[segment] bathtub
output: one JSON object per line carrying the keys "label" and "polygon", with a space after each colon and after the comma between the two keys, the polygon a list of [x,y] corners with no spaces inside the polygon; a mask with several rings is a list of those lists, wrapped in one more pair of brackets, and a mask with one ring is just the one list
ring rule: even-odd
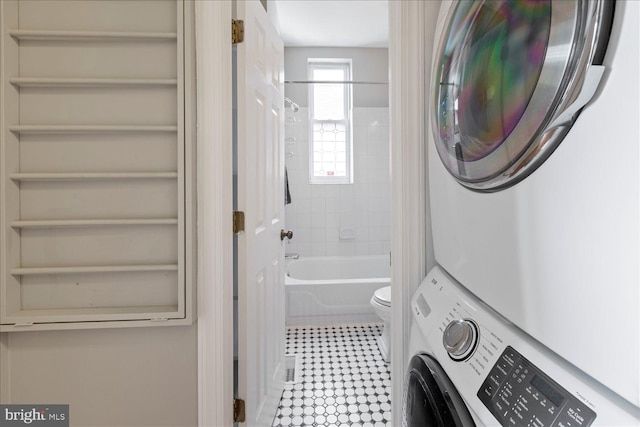
{"label": "bathtub", "polygon": [[287,261],[285,280],[286,310],[286,321],[288,326],[319,325],[351,323],[382,322],[374,313],[369,302],[375,290],[390,285],[390,274],[389,255],[374,256],[316,257],[306,257]]}

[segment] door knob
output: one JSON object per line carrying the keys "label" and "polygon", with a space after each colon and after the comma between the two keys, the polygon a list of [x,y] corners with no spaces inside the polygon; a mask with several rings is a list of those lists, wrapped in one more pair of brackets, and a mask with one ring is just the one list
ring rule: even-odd
{"label": "door knob", "polygon": [[283,229],[282,228],[280,235],[281,240],[282,242],[285,238],[292,239],[293,237],[293,232],[290,230],[286,231]]}

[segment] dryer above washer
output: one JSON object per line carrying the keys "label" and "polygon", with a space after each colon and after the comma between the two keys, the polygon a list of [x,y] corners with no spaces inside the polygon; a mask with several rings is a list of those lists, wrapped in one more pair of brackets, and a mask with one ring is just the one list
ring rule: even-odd
{"label": "dryer above washer", "polygon": [[602,61],[609,37],[614,2],[603,0],[541,0],[487,0],[470,2],[463,1],[450,8],[434,62],[431,109],[431,123],[438,153],[446,168],[463,186],[480,191],[496,191],[513,185],[527,176],[541,164],[561,141],[572,125],[580,110],[593,97],[604,71]]}
{"label": "dryer above washer", "polygon": [[[437,89],[449,74],[456,85],[450,98],[444,97],[444,111],[452,111],[451,145],[442,143],[440,130],[426,132],[431,230],[435,260],[459,282],[511,322],[640,409],[640,269],[640,179],[640,79],[640,1],[559,0],[534,2],[516,1],[442,2],[433,44],[452,54],[450,63],[434,54],[433,63],[452,70],[447,74],[438,69],[433,72]],[[573,109],[554,108],[579,104],[586,98],[580,82],[592,76],[599,67],[607,67],[596,94],[574,119]],[[606,34],[603,8],[614,4],[615,9],[602,66],[593,64],[600,50],[593,42]],[[546,43],[538,79],[534,68],[529,79],[518,75],[539,52],[534,46]],[[569,44],[552,44],[553,34],[564,29],[577,36]],[[519,78],[512,84],[523,93],[522,100],[497,84],[507,83],[510,71]],[[502,131],[502,114],[521,115],[509,133]],[[542,23],[536,31],[523,23],[534,22],[534,9],[542,21],[549,18],[548,41]],[[485,109],[464,105],[489,100],[498,104]],[[543,77],[554,63],[562,64],[556,75]],[[586,59],[577,63],[575,73],[569,72],[574,57]],[[532,108],[539,102],[550,106],[550,110]],[[482,144],[484,136],[494,136],[494,143]],[[474,60],[454,60],[454,52]],[[582,24],[578,17],[591,10]],[[442,105],[438,94],[432,102]],[[549,99],[535,100],[544,93]]]}

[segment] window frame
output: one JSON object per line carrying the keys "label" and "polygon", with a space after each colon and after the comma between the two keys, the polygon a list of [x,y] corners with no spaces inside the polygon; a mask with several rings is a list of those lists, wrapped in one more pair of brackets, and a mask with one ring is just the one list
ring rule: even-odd
{"label": "window frame", "polygon": [[[353,166],[352,103],[352,85],[343,83],[343,95],[345,118],[340,120],[322,120],[314,119],[314,91],[315,83],[309,84],[308,132],[309,150],[309,184],[353,184]],[[345,132],[346,176],[314,176],[314,124],[336,123],[345,126]],[[345,73],[345,81],[352,81],[352,60],[347,58],[331,59],[323,58],[321,59],[309,58],[307,66],[309,81],[315,81],[314,75],[314,71],[320,69],[342,69]]]}

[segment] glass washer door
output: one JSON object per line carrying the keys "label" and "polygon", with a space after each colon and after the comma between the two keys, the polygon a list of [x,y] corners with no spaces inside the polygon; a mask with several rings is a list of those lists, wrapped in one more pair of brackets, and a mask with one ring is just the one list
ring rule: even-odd
{"label": "glass washer door", "polygon": [[423,353],[418,353],[412,357],[406,376],[403,403],[402,427],[474,427],[475,424],[462,398],[440,364],[430,355]]}
{"label": "glass washer door", "polygon": [[[461,1],[450,9],[444,34],[437,49],[432,90],[431,122],[437,151],[446,168],[463,185],[478,191],[496,191],[509,187],[527,176],[543,162],[567,133],[579,111],[595,91],[603,67],[598,67],[608,38],[613,3],[599,0],[486,0],[482,1]],[[588,73],[599,74],[594,85]],[[592,92],[583,103],[587,91]]]}

